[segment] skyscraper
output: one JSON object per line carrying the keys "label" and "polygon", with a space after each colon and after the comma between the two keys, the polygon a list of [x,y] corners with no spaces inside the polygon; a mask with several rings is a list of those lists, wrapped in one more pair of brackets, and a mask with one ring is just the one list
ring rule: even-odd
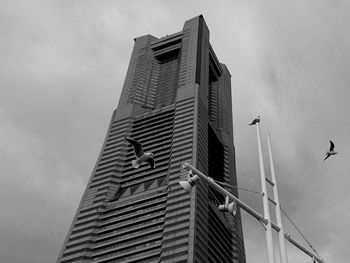
{"label": "skyscraper", "polygon": [[[181,167],[183,162],[189,161],[202,172],[218,181],[225,182],[225,188],[237,196],[236,183],[235,157],[233,135],[230,74],[225,65],[219,62],[209,41],[209,31],[202,15],[185,22],[182,31],[159,39],[150,35],[136,38],[128,70],[117,109],[113,113],[104,144],[65,241],[57,262],[65,263],[78,262],[214,262],[245,262],[245,257],[241,221],[239,212],[235,217],[218,211],[218,206],[225,199],[201,181],[187,194],[177,182],[188,175]],[[144,150],[154,152],[156,164],[154,170],[146,164],[135,170],[130,163],[134,156],[132,147],[123,136],[134,138],[143,144]]]}

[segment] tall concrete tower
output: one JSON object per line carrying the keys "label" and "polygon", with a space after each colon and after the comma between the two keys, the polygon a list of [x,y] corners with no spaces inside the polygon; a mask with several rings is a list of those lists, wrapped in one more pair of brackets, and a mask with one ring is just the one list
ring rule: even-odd
{"label": "tall concrete tower", "polygon": [[[234,150],[230,74],[225,65],[219,62],[209,41],[209,31],[202,15],[185,22],[182,31],[159,39],[150,35],[136,38],[127,74],[117,109],[113,113],[104,144],[65,241],[57,262],[65,263],[80,262],[94,262],[98,263],[117,262],[186,262],[245,263],[245,256],[241,220],[239,212],[235,217],[222,213],[218,209],[218,204],[223,203],[225,199],[201,181],[187,194],[177,182],[188,174],[181,168],[182,162],[189,161],[199,170],[218,181],[225,182],[226,189],[237,195],[236,185],[235,154]],[[134,156],[132,146],[125,140],[124,136],[132,137],[142,143],[145,151],[154,152],[156,165],[154,169],[145,164],[135,170],[130,163]]]}

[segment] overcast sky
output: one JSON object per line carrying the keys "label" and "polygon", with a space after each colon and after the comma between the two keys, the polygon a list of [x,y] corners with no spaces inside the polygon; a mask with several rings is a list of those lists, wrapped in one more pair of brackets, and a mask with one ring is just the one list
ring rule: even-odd
{"label": "overcast sky", "polygon": [[[210,40],[219,60],[226,64],[232,75],[235,141],[238,176],[240,187],[261,191],[255,129],[247,124],[260,113],[264,148],[266,144],[266,133],[270,132],[272,141],[282,206],[327,263],[347,263],[350,257],[350,201],[350,118],[350,3],[346,1],[305,0],[283,1],[279,0],[177,1],[158,1],[20,0],[0,0],[0,255],[0,263],[40,263],[55,262],[101,148],[112,112],[117,105],[133,46],[133,38],[147,34],[159,37],[181,31],[185,21],[202,13],[210,30]],[[242,211],[247,259],[248,263],[267,262],[264,230],[258,222]],[[262,202],[258,195],[240,191],[242,201],[262,212]],[[311,262],[308,256],[288,244],[289,263]],[[330,139],[334,141],[339,154],[323,161]],[[285,230],[291,233],[295,239],[308,246],[285,217]],[[265,165],[267,174],[269,170],[266,159]]]}

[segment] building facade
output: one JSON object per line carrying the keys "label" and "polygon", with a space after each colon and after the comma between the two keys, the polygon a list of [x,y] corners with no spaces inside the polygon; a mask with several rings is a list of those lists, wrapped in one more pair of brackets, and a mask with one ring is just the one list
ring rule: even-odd
{"label": "building facade", "polygon": [[[230,74],[225,65],[219,62],[209,42],[209,31],[203,17],[199,16],[186,21],[182,31],[159,39],[150,35],[136,38],[128,70],[117,109],[113,113],[104,144],[65,241],[57,262],[63,263],[82,262],[106,263],[111,262],[188,262],[245,263],[244,246],[240,212],[235,217],[218,211],[218,205],[224,202],[224,198],[202,182],[198,183],[189,194],[182,189],[178,182],[188,175],[182,168],[182,162],[189,161],[199,170],[218,181],[225,182],[225,189],[237,195],[236,185],[235,154],[234,150]],[[134,154],[132,146],[125,140],[124,136],[132,137],[142,143],[145,151],[152,151],[155,155],[155,168],[151,169],[147,164],[135,170],[131,164]]]}

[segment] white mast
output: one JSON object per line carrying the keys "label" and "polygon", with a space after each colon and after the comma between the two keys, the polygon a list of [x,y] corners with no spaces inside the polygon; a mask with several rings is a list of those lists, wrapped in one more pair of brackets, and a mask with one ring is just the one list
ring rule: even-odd
{"label": "white mast", "polygon": [[280,253],[281,263],[288,263],[288,262],[285,243],[284,232],[281,214],[281,208],[278,193],[277,182],[275,172],[274,164],[273,160],[271,143],[269,134],[267,134],[268,149],[269,155],[270,170],[271,174],[272,183],[273,191],[275,206],[276,218],[277,224],[280,229],[278,232],[279,247]]}
{"label": "white mast", "polygon": [[266,234],[268,261],[270,263],[275,263],[274,247],[273,243],[272,232],[271,220],[269,210],[269,203],[267,191],[266,186],[266,178],[265,174],[263,158],[261,142],[260,129],[259,122],[256,123],[258,145],[259,161],[260,168],[261,184],[262,189],[263,201],[264,217],[267,221],[265,234]]}

